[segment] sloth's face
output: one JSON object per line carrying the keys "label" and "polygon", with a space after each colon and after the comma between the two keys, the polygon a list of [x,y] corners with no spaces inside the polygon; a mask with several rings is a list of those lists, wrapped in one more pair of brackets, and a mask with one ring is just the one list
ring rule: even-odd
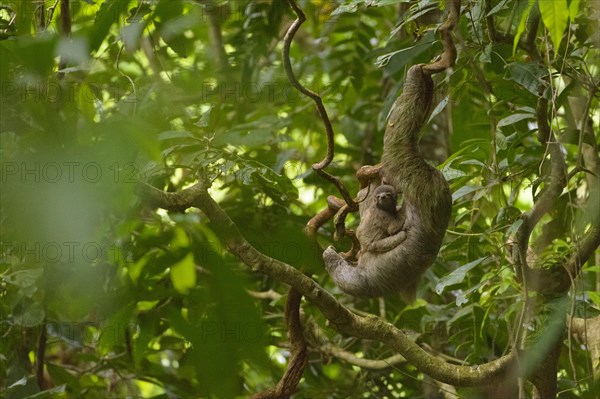
{"label": "sloth's face", "polygon": [[396,197],[394,193],[389,191],[384,191],[386,192],[381,192],[376,194],[377,206],[381,209],[385,210],[389,212],[395,211],[396,203]]}

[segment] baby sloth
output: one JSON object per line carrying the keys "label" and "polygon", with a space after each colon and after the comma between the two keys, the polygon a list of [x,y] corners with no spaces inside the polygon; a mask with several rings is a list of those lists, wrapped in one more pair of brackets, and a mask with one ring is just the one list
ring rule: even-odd
{"label": "baby sloth", "polygon": [[[371,181],[370,185],[358,192],[358,198],[364,198],[359,204],[360,224],[355,233],[362,249],[357,256],[357,262],[353,262],[344,255],[335,251],[334,247],[330,246],[322,254],[327,271],[338,286],[345,292],[352,295],[372,297],[390,294],[394,291],[401,291],[398,286],[404,289],[404,280],[395,274],[402,266],[402,259],[403,243],[407,238],[407,232],[403,230],[404,226],[404,211],[397,207],[397,192],[393,186],[384,184],[379,186],[380,181]],[[407,302],[413,299],[409,296]]]}
{"label": "baby sloth", "polygon": [[400,209],[397,205],[397,193],[395,188],[390,185],[383,184],[375,188],[373,192],[373,196],[375,200],[375,206],[368,207],[365,212],[361,216],[361,222],[356,232],[357,238],[361,245],[361,250],[359,257],[366,252],[374,252],[379,253],[386,252],[394,248],[406,239],[406,232],[401,231],[404,221],[401,215]]}

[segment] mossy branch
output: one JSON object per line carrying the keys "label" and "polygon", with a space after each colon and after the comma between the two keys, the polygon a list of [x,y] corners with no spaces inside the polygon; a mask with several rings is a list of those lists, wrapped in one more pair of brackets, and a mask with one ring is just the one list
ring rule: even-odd
{"label": "mossy branch", "polygon": [[489,385],[515,365],[511,354],[481,365],[467,366],[452,365],[430,354],[420,347],[395,326],[375,316],[358,316],[342,305],[329,293],[314,281],[290,265],[265,255],[252,246],[242,235],[235,224],[207,192],[207,186],[200,182],[178,193],[166,193],[144,183],[140,184],[139,192],[149,203],[167,210],[180,210],[190,207],[198,207],[211,222],[211,227],[232,253],[252,270],[265,274],[274,279],[290,285],[321,311],[335,329],[341,333],[356,337],[375,340],[387,345],[424,373],[439,381],[458,386],[474,386]]}

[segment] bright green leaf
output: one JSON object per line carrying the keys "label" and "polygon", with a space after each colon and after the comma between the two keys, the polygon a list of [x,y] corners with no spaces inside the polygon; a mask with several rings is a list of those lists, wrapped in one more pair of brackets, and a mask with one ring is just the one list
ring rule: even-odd
{"label": "bright green leaf", "polygon": [[102,4],[95,17],[94,25],[89,36],[90,50],[94,51],[98,49],[108,34],[112,25],[118,21],[122,13],[126,11],[131,0],[105,0]]}
{"label": "bright green leaf", "polygon": [[507,4],[510,0],[502,0],[485,15],[489,17],[497,13],[503,9]]}
{"label": "bright green leaf", "polygon": [[526,7],[521,14],[519,24],[513,42],[513,55],[516,51],[517,45],[518,45],[520,38],[525,31],[527,20],[530,14],[532,8],[536,2],[536,0],[529,0]]}
{"label": "bright green leaf", "polygon": [[598,292],[594,291],[586,291],[586,293],[592,301],[597,307],[600,307],[600,295]]}
{"label": "bright green leaf", "polygon": [[170,272],[171,280],[175,289],[180,293],[184,294],[188,292],[188,290],[196,286],[196,272],[194,259],[192,253],[188,253],[183,259],[171,267]]}
{"label": "bright green leaf", "polygon": [[95,104],[96,97],[91,89],[87,84],[83,83],[84,84],[79,85],[76,92],[76,100],[79,111],[80,110],[81,114],[85,116],[88,120],[93,121],[96,113]]}
{"label": "bright green leaf", "polygon": [[550,34],[554,47],[555,52],[558,51],[565,30],[567,26],[567,22],[569,18],[569,9],[566,0],[539,0],[539,7],[543,22]]}
{"label": "bright green leaf", "polygon": [[477,191],[480,190],[484,189],[484,187],[471,185],[465,185],[460,188],[452,194],[452,200],[455,201],[467,195]]}
{"label": "bright green leaf", "polygon": [[579,12],[580,4],[580,0],[571,0],[570,4],[569,5],[569,16],[571,23],[574,23],[577,16]]}

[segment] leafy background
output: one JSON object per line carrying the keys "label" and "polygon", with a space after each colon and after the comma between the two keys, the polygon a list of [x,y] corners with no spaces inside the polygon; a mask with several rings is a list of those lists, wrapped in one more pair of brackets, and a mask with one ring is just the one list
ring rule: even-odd
{"label": "leafy background", "polygon": [[[569,170],[598,159],[598,4],[592,1],[538,0],[465,1],[457,34],[460,58],[451,72],[437,79],[437,107],[423,135],[423,153],[439,165],[451,185],[455,207],[446,242],[421,285],[417,302],[407,307],[395,296],[381,300],[349,298],[330,282],[317,251],[302,232],[308,219],[322,209],[335,188],[310,171],[327,150],[323,127],[310,101],[291,88],[281,65],[282,37],[294,16],[285,1],[259,1],[108,0],[70,2],[71,36],[64,35],[59,4],[53,1],[0,1],[1,155],[2,159],[0,297],[0,395],[7,398],[80,397],[232,397],[256,392],[275,384],[284,371],[287,353],[283,313],[285,285],[259,274],[250,272],[220,243],[206,217],[194,208],[181,213],[152,209],[135,195],[140,179],[171,192],[182,189],[199,178],[213,180],[211,194],[259,250],[309,273],[345,304],[359,311],[381,315],[417,340],[459,363],[478,364],[497,358],[508,350],[524,299],[509,259],[510,239],[544,183],[546,149],[536,138],[535,110],[540,84],[553,106],[552,126],[561,143]],[[291,49],[292,63],[303,84],[322,95],[336,132],[335,162],[329,169],[356,193],[355,171],[362,165],[376,163],[381,154],[383,124],[408,66],[429,61],[442,51],[434,29],[442,19],[444,5],[438,1],[356,0],[298,2],[308,16]],[[394,354],[381,344],[336,334],[310,304],[303,306],[303,320],[315,330],[309,338],[311,354],[296,397],[427,397],[431,381],[405,361],[378,371],[349,365],[328,349],[330,344],[368,359],[381,359]],[[559,263],[591,224],[598,224],[598,184],[590,173],[574,173],[552,211],[534,233],[536,239],[550,229],[552,238],[537,248],[542,265]],[[559,298],[537,316],[533,331],[543,336],[554,307],[570,306],[575,316],[597,315],[600,304],[597,250],[566,301]],[[588,352],[567,337],[558,372],[560,397],[594,397]],[[531,9],[543,18],[534,43],[542,56],[538,61],[517,44],[524,34]],[[35,362],[39,336],[46,335],[46,368],[36,381]],[[499,31],[513,34],[513,40],[490,40],[486,23],[492,16]],[[319,243],[332,243],[332,224],[320,231]],[[466,398],[486,394],[463,388],[457,392]],[[580,123],[589,113],[592,126]]]}

